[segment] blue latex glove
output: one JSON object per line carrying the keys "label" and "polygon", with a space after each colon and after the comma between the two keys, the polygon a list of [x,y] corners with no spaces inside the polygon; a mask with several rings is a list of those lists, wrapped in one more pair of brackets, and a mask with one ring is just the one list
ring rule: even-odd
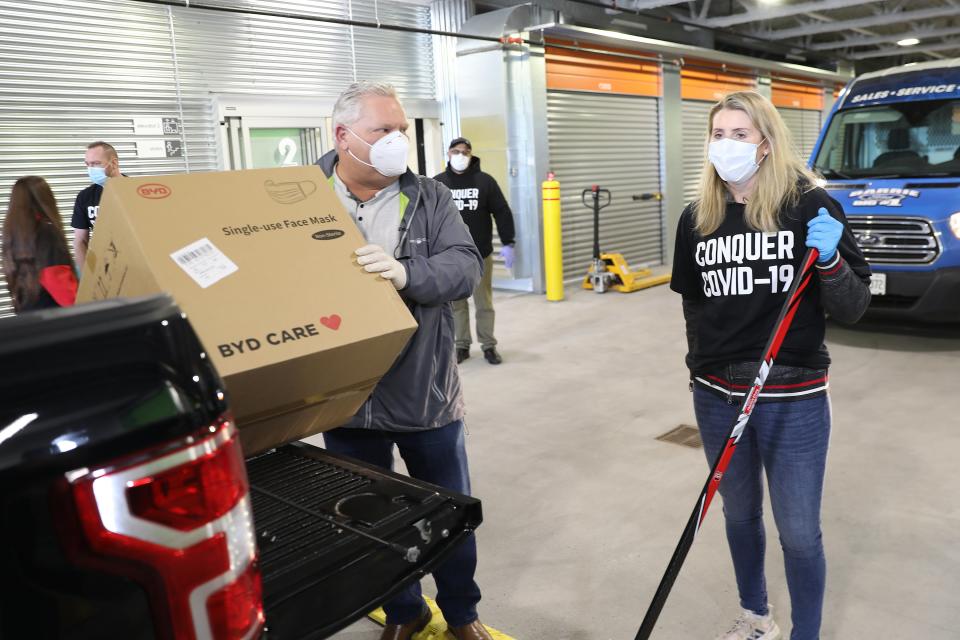
{"label": "blue latex glove", "polygon": [[843,230],[843,224],[829,214],[826,208],[821,207],[818,211],[818,215],[808,222],[808,230],[806,240],[806,246],[816,248],[819,253],[818,262],[825,263],[829,262],[834,258]]}
{"label": "blue latex glove", "polygon": [[513,246],[508,245],[504,245],[501,249],[500,256],[503,260],[506,268],[511,270],[514,262],[514,250]]}

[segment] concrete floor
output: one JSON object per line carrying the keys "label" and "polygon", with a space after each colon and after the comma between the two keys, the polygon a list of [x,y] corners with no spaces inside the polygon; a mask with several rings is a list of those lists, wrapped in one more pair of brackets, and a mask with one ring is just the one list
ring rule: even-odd
{"label": "concrete floor", "polygon": [[[680,424],[695,424],[683,361],[685,351],[679,297],[664,286],[635,293],[598,295],[570,287],[563,303],[547,303],[540,295],[497,295],[497,333],[505,363],[497,368],[486,364],[474,346],[473,357],[462,365],[468,412],[468,446],[475,494],[483,500],[485,522],[478,531],[482,621],[520,640],[632,639],[706,476],[707,466],[702,451],[657,441],[655,437]],[[828,342],[833,359],[831,386],[834,422],[822,518],[829,571],[822,638],[897,640],[960,638],[960,500],[956,495],[960,455],[960,329],[935,332],[829,327]],[[655,639],[708,639],[724,629],[740,611],[718,505],[713,507],[663,611]],[[788,635],[790,606],[780,554],[768,508],[768,583],[777,621]],[[344,640],[376,640],[379,627],[363,620],[335,636]],[[431,579],[424,589],[433,595]]]}

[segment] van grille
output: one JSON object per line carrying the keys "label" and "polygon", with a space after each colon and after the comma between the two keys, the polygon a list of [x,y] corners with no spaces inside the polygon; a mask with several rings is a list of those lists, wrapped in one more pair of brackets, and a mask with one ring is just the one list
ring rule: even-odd
{"label": "van grille", "polygon": [[929,264],[939,256],[940,246],[931,223],[923,218],[913,217],[860,216],[847,216],[850,227],[860,248],[868,262],[876,264]]}

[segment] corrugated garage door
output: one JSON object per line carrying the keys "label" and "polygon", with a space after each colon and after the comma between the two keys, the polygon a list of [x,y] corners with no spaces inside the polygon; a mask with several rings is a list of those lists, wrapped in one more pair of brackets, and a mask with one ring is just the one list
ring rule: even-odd
{"label": "corrugated garage door", "polygon": [[711,102],[695,100],[682,100],[682,114],[683,130],[682,137],[684,170],[683,175],[683,186],[684,206],[696,199],[704,158],[704,146],[706,142],[709,110],[714,106],[715,102]]}
{"label": "corrugated garage door", "polygon": [[[185,86],[214,93],[243,94],[258,96],[336,96],[353,79],[374,79],[393,83],[401,98],[434,99],[435,91],[432,38],[425,34],[351,27],[337,24],[248,14],[228,14],[211,11],[176,9],[173,14],[181,77]],[[431,27],[429,7],[406,2],[381,0],[377,3],[352,0],[249,0],[239,3],[234,0],[204,0],[206,4],[298,13],[427,29]]]}
{"label": "corrugated garage door", "polygon": [[[704,147],[709,110],[714,103],[702,101],[684,100],[682,104],[683,116],[684,200],[685,205],[695,200],[703,163]],[[779,111],[794,138],[794,143],[804,161],[808,158],[818,138],[821,126],[821,111],[785,108],[780,107]]]}
{"label": "corrugated garage door", "polygon": [[820,133],[822,112],[818,110],[796,109],[780,107],[778,110],[787,126],[793,135],[794,143],[803,160],[807,160],[814,147]]}
{"label": "corrugated garage door", "polygon": [[566,279],[583,278],[592,257],[593,233],[592,211],[581,203],[581,191],[595,184],[612,191],[612,204],[601,211],[600,228],[601,250],[622,253],[631,265],[662,263],[662,220],[660,203],[656,200],[634,201],[632,195],[660,191],[660,154],[658,98],[551,90],[548,94],[548,119],[550,166],[561,186],[564,265]]}
{"label": "corrugated garage door", "polygon": [[815,144],[819,134],[824,103],[824,88],[800,81],[785,79],[773,79],[771,90],[771,100],[777,108],[793,136],[795,146],[803,159],[807,159]]}
{"label": "corrugated garage door", "polygon": [[[0,225],[5,215],[11,187],[19,176],[42,175],[52,185],[72,248],[71,210],[77,192],[89,184],[82,161],[86,144],[101,138],[117,147],[123,172],[133,176],[214,170],[220,167],[216,116],[211,99],[218,93],[270,96],[335,96],[355,77],[385,79],[395,84],[402,98],[435,99],[431,36],[265,16],[227,14],[182,7],[164,7],[128,0],[35,0],[0,3],[0,89],[3,93],[0,111]],[[273,9],[429,28],[430,7],[393,2],[365,3],[348,0],[318,0],[295,2],[251,0],[243,6],[260,9]],[[133,118],[165,117],[181,119],[181,133],[159,136],[136,135]],[[137,142],[171,139],[183,144],[183,156],[151,159],[137,158]],[[0,274],[0,317],[12,311],[5,282]],[[209,0],[218,4],[234,6],[233,0]]]}
{"label": "corrugated garage door", "polygon": [[706,142],[709,111],[720,99],[731,92],[756,89],[756,76],[747,69],[725,65],[721,66],[711,61],[690,59],[681,71],[683,170],[684,206],[696,199],[704,157],[704,146]]}
{"label": "corrugated garage door", "polygon": [[[187,171],[217,168],[213,124],[206,101],[180,100],[167,8],[132,2],[55,2],[38,0],[27,3],[4,3],[0,10],[0,64],[4,69],[0,107],[0,134],[4,142],[0,149],[0,219],[5,218],[10,190],[18,177],[37,174],[47,179],[55,194],[71,249],[73,232],[70,222],[76,193],[90,184],[82,161],[87,143],[101,138],[117,146],[122,172],[130,174],[157,174]],[[179,117],[190,133],[153,138],[186,142],[182,158],[137,159],[133,117]],[[0,278],[0,316],[12,312],[5,279]]]}

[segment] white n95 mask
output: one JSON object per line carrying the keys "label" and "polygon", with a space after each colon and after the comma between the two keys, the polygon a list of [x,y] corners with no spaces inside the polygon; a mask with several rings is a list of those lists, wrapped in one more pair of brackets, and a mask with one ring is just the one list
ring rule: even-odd
{"label": "white n95 mask", "polygon": [[386,177],[394,177],[403,174],[407,169],[407,162],[409,142],[406,136],[399,130],[387,134],[371,145],[347,127],[347,130],[363,143],[370,147],[370,162],[364,162],[349,150],[350,155],[359,162],[373,168]]}
{"label": "white n95 mask", "polygon": [[468,156],[461,154],[451,155],[449,163],[455,171],[462,172],[468,168],[471,158]]}
{"label": "white n95 mask", "polygon": [[758,144],[740,141],[729,138],[710,141],[708,148],[708,157],[721,179],[728,183],[739,184],[748,180],[755,174],[759,167],[756,158]]}

